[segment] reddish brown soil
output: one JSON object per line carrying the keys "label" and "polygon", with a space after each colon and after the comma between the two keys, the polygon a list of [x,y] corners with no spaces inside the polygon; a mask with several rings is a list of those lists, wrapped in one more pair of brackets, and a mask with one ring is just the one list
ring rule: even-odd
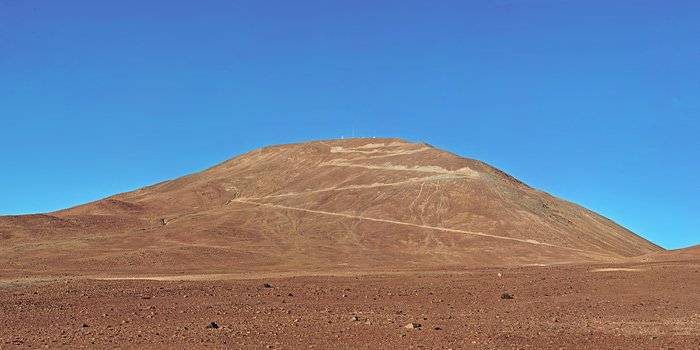
{"label": "reddish brown soil", "polygon": [[[480,269],[457,272],[422,272],[340,277],[293,277],[260,279],[180,281],[65,279],[38,285],[17,286],[0,290],[0,348],[186,348],[363,349],[652,349],[700,349],[700,259],[693,262],[603,266],[574,266]],[[405,329],[408,323],[421,323],[420,330]],[[216,322],[221,329],[205,329],[208,322]],[[499,297],[505,292],[513,294],[514,299],[504,300]],[[268,282],[272,288],[262,288]]]}

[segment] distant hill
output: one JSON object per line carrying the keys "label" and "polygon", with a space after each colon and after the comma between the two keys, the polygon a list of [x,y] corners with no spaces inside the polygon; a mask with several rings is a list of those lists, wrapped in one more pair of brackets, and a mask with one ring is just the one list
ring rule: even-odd
{"label": "distant hill", "polygon": [[687,248],[664,251],[657,252],[652,254],[636,257],[634,260],[645,262],[660,262],[683,261],[700,261],[700,245],[695,245]]}

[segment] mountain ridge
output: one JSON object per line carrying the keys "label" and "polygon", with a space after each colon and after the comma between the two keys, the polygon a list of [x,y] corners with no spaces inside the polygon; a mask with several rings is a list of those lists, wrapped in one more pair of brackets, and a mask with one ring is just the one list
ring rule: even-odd
{"label": "mountain ridge", "polygon": [[[196,173],[51,213],[25,216],[0,217],[0,238],[21,247],[3,255],[14,269],[32,269],[38,266],[51,267],[52,259],[65,258],[76,271],[132,271],[147,267],[163,272],[175,270],[292,270],[347,269],[355,270],[571,263],[576,262],[607,262],[657,252],[663,249],[596,213],[533,188],[500,170],[481,161],[462,157],[421,142],[413,143],[398,138],[326,140],[270,146],[250,151]],[[220,267],[202,259],[216,256],[227,261]],[[28,256],[39,255],[40,259],[23,259],[22,251]],[[86,268],[78,262],[88,262],[98,268]],[[54,249],[51,244],[61,244],[65,249]]]}

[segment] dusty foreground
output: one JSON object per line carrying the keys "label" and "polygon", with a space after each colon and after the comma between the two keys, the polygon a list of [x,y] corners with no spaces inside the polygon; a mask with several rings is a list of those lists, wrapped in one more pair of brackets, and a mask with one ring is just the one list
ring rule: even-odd
{"label": "dusty foreground", "polygon": [[[327,349],[331,348],[472,349],[700,349],[700,262],[659,262],[633,265],[534,267],[503,269],[482,269],[457,272],[397,272],[368,276],[353,275],[241,279],[234,276],[188,276],[167,280],[103,280],[80,277],[38,282],[34,280],[4,280],[0,290],[0,348],[220,348]],[[421,324],[419,329],[406,329],[409,323]],[[501,299],[503,292],[511,293],[514,299]],[[211,322],[215,322],[219,329],[205,328]],[[198,279],[184,282],[178,278]]]}

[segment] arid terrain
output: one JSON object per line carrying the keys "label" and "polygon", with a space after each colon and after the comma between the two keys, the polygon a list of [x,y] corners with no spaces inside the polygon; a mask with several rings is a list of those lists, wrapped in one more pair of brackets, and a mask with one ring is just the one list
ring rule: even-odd
{"label": "arid terrain", "polygon": [[201,172],[54,213],[0,217],[0,348],[30,347],[67,348],[266,348],[563,349],[700,349],[700,248],[667,251],[593,212],[535,189],[482,162],[461,157],[425,144],[396,139],[346,139],[267,147],[241,155]]}

